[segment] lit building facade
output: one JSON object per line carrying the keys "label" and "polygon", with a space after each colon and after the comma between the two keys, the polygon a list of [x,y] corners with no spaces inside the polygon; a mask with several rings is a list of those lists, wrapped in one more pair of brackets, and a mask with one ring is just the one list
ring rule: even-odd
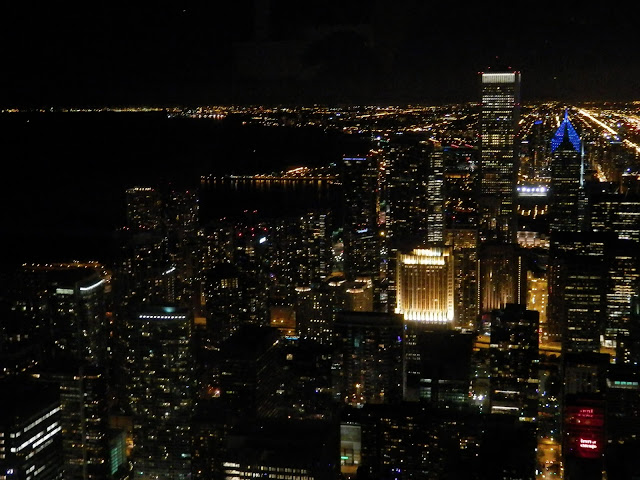
{"label": "lit building facade", "polygon": [[507,304],[512,303],[520,304],[525,302],[523,288],[526,275],[523,277],[522,257],[517,244],[486,243],[480,245],[478,252],[479,262],[479,309],[481,314],[502,308]]}
{"label": "lit building facade", "polygon": [[0,387],[5,393],[0,400],[0,479],[5,480],[21,479],[46,480],[61,480],[63,476],[62,441],[60,418],[60,396],[58,388],[21,380],[9,379],[0,382]]}
{"label": "lit building facade", "polygon": [[498,240],[505,243],[514,242],[517,229],[514,203],[517,174],[516,136],[519,119],[520,93],[521,76],[519,72],[508,71],[480,73],[482,106],[480,121],[480,196],[479,200],[481,236],[481,240]]}
{"label": "lit building facade", "polygon": [[640,242],[640,195],[632,191],[628,191],[624,194],[614,193],[605,193],[589,196],[589,214],[590,226],[593,231],[613,231],[617,233],[619,239]]}
{"label": "lit building facade", "polygon": [[540,326],[543,332],[546,332],[548,296],[548,279],[546,273],[538,274],[528,269],[527,274],[527,297],[526,306],[527,310],[536,310],[539,314],[539,318]]}
{"label": "lit building facade", "polygon": [[450,324],[454,319],[454,276],[453,259],[450,247],[434,247],[425,249],[415,249],[406,254],[398,253],[397,274],[396,312],[404,316],[405,321],[413,321],[443,324]]}
{"label": "lit building facade", "polygon": [[458,228],[445,230],[446,243],[452,250],[454,269],[454,317],[458,326],[465,328],[473,328],[479,316],[478,293],[478,232],[476,228]]}

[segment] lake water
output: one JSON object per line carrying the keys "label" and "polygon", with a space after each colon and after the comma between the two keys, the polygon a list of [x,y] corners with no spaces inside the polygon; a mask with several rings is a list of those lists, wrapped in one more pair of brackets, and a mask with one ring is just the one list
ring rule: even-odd
{"label": "lake water", "polygon": [[[212,175],[266,173],[303,165],[320,166],[339,161],[343,155],[365,154],[369,147],[366,139],[313,128],[247,126],[232,118],[221,120],[167,117],[163,112],[142,113],[116,112],[74,113],[48,112],[44,113],[8,113],[0,115],[0,142],[6,167],[1,197],[3,219],[0,225],[3,240],[2,257],[3,264],[27,261],[65,261],[73,258],[102,260],[108,255],[113,231],[125,222],[125,189],[138,185],[162,188],[199,188],[201,175]],[[257,208],[271,215],[286,214],[311,206],[325,205],[329,188],[317,185],[297,186],[243,184],[239,186],[219,185],[201,193],[202,222],[206,222],[243,208]]]}

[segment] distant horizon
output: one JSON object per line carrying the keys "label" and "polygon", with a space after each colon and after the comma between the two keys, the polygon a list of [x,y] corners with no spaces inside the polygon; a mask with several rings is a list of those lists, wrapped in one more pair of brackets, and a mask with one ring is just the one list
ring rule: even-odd
{"label": "distant horizon", "polygon": [[[458,105],[480,106],[481,100],[475,100],[434,103],[408,102],[381,102],[361,103],[331,102],[289,103],[285,102],[241,103],[169,103],[163,104],[159,103],[99,104],[86,104],[82,105],[74,104],[20,106],[8,106],[0,107],[0,113],[20,113],[33,112],[48,113],[52,112],[85,113],[104,111],[123,112],[131,111],[136,112],[158,112],[170,109],[217,108],[308,108],[313,107],[352,108],[385,107],[405,108],[416,107],[428,108],[435,107],[446,107]],[[573,100],[551,99],[529,100],[521,101],[520,106],[536,105],[554,103],[567,105],[592,104],[635,104],[640,103],[640,95],[637,99],[623,100],[602,99],[598,100]]]}

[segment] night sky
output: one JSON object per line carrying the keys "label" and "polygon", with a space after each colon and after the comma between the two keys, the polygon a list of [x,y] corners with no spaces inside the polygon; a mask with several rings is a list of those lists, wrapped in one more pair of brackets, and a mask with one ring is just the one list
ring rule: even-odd
{"label": "night sky", "polygon": [[286,0],[238,0],[202,2],[121,2],[4,2],[0,8],[3,73],[0,88],[0,107],[244,104],[340,103],[347,104],[380,103],[444,103],[477,100],[477,72],[504,65],[523,72],[523,101],[550,100],[627,100],[640,98],[639,6],[619,8],[616,2],[601,2],[594,7],[583,4],[578,8],[568,3],[511,2],[492,5],[482,1],[463,9],[456,2],[400,1],[353,1],[293,2]]}

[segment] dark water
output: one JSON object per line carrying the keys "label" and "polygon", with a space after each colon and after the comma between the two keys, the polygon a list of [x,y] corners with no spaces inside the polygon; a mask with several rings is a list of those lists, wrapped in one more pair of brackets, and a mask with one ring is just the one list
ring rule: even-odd
{"label": "dark water", "polygon": [[[102,112],[98,113],[49,113],[0,113],[0,143],[5,169],[1,194],[2,216],[0,235],[3,240],[2,255],[3,264],[27,261],[57,261],[94,259],[107,262],[113,233],[125,220],[125,188],[138,185],[152,186],[166,190],[172,188],[200,188],[201,175],[266,173],[303,165],[318,166],[337,161],[343,156],[367,153],[367,139],[303,128],[248,126],[231,117],[224,120],[169,118],[163,112],[143,113]],[[292,188],[274,184],[269,187],[245,184],[233,188],[223,185],[202,192],[202,221],[206,222],[238,210],[256,208],[272,215],[287,214],[307,205],[316,206],[326,203],[327,187],[314,185]]]}

